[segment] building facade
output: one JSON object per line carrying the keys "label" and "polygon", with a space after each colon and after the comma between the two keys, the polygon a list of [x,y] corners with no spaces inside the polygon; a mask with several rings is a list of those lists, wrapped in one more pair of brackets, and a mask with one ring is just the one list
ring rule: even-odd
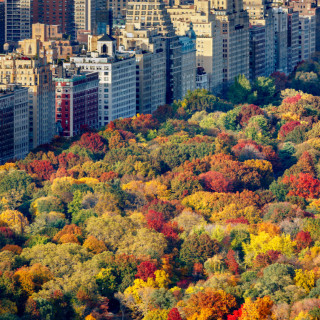
{"label": "building facade", "polygon": [[205,69],[209,87],[212,92],[217,92],[221,90],[223,76],[222,38],[220,32],[219,22],[211,11],[211,2],[199,0],[192,5],[183,5],[180,1],[176,1],[175,4],[167,9],[169,13],[176,32],[180,36],[185,36],[189,29],[191,22],[196,36],[196,66]]}
{"label": "building facade", "polygon": [[136,29],[133,24],[127,24],[118,39],[121,47],[123,51],[128,51],[134,53],[136,58],[136,78],[137,84],[136,97],[137,113],[141,113],[146,114],[154,112],[160,105],[164,105],[166,102],[166,57],[165,42],[156,29]]}
{"label": "building facade", "polygon": [[20,40],[27,39],[31,37],[31,0],[6,0],[5,3],[5,42],[17,42]]}
{"label": "building facade", "polygon": [[48,25],[59,25],[63,34],[71,35],[73,31],[74,11],[74,0],[54,0],[56,1],[48,0],[32,0],[31,4],[32,20],[32,24],[38,23]]}
{"label": "building facade", "polygon": [[181,64],[181,94],[183,99],[189,91],[194,91],[196,87],[196,36],[192,28],[188,34],[183,37],[178,37],[181,44],[181,51],[182,55]]}
{"label": "building facade", "polygon": [[258,77],[266,75],[266,27],[263,25],[254,25],[250,27],[250,61],[249,59],[250,66],[249,71],[250,69],[250,76],[249,78],[251,82]]}
{"label": "building facade", "polygon": [[128,2],[126,16],[127,23],[133,23],[136,29],[147,28],[157,28],[164,41],[164,45],[163,49],[166,53],[166,85],[167,83],[166,92],[166,102],[171,103],[175,100],[181,99],[181,45],[172,25],[169,13],[165,7],[165,3],[161,0],[145,0],[140,2],[136,2],[132,1]]}
{"label": "building facade", "polygon": [[[97,71],[99,75],[99,126],[105,126],[111,121],[120,118],[133,117],[136,113],[136,60],[134,56],[128,53],[120,53],[116,52],[116,40],[106,35],[98,40],[98,52],[92,52],[87,55],[70,57],[71,63],[74,62],[76,66],[81,68],[81,71]],[[65,64],[66,68],[70,68],[70,64]]]}
{"label": "building facade", "polygon": [[30,129],[30,149],[34,148],[42,144],[50,143],[54,135],[54,85],[52,81],[52,74],[50,67],[45,58],[34,58],[37,54],[38,47],[35,47],[29,56],[14,53],[5,55],[0,55],[0,82],[7,84],[19,84],[29,89],[29,100],[30,121],[29,125]]}
{"label": "building facade", "polygon": [[62,66],[59,66],[54,78],[55,86],[55,102],[56,106],[55,111],[55,120],[58,133],[63,136],[70,137],[80,134],[83,128],[98,128],[98,106],[99,84],[99,77],[98,72],[86,72],[80,73],[78,68],[72,67],[67,71]]}
{"label": "building facade", "polygon": [[4,85],[0,85],[0,165],[11,159],[21,159],[26,156],[29,151],[29,116],[28,93],[28,88],[19,87],[14,85],[8,86]]}

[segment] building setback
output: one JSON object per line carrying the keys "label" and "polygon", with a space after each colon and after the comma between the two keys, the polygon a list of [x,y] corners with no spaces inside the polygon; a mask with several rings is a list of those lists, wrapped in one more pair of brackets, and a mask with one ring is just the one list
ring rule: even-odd
{"label": "building setback", "polygon": [[81,133],[81,129],[86,128],[98,129],[98,101],[99,79],[98,72],[86,72],[80,73],[78,69],[73,66],[67,73],[62,66],[59,66],[57,75],[54,79],[55,85],[55,96],[56,106],[55,119],[58,133],[63,136],[68,137],[72,137]]}

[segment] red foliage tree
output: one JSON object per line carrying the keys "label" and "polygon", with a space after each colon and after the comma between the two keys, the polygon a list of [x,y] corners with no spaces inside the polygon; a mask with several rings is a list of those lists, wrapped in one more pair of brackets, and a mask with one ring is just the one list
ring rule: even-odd
{"label": "red foliage tree", "polygon": [[320,181],[317,179],[313,178],[310,174],[300,173],[298,177],[297,177],[293,175],[289,176],[285,176],[283,179],[283,183],[289,185],[290,190],[288,194],[290,196],[295,196],[302,197],[307,199],[314,198],[319,198],[320,196]]}
{"label": "red foliage tree", "polygon": [[242,308],[239,309],[234,311],[233,311],[232,315],[228,315],[227,318],[227,320],[237,320],[241,317],[242,313]]}
{"label": "red foliage tree", "polygon": [[301,99],[301,95],[300,94],[296,94],[298,95],[292,97],[288,97],[283,100],[283,103],[294,104],[295,104]]}
{"label": "red foliage tree", "polygon": [[289,133],[294,130],[297,126],[301,125],[302,124],[298,121],[290,121],[281,126],[280,131],[279,129],[279,134],[280,138],[285,138],[288,134]]}
{"label": "red foliage tree", "polygon": [[276,262],[281,254],[281,252],[280,251],[270,250],[265,253],[262,253],[258,254],[253,263],[256,268],[263,268]]}
{"label": "red foliage tree", "polygon": [[99,178],[100,181],[103,182],[109,181],[117,178],[118,177],[118,173],[111,171],[107,172],[104,172]]}
{"label": "red foliage tree", "polygon": [[172,308],[168,314],[167,320],[182,320],[182,318],[177,308]]}
{"label": "red foliage tree", "polygon": [[26,169],[29,174],[38,176],[39,179],[44,180],[49,180],[51,176],[54,171],[54,169],[49,160],[34,160],[28,164]]}
{"label": "red foliage tree", "polygon": [[243,217],[239,217],[241,218],[230,219],[226,220],[226,223],[235,224],[245,224],[249,225],[249,221],[245,218]]}
{"label": "red foliage tree", "polygon": [[88,132],[84,134],[83,134],[80,139],[77,143],[78,145],[91,151],[95,153],[97,153],[105,151],[106,147],[103,139],[99,134],[95,133]]}
{"label": "red foliage tree", "polygon": [[276,90],[279,91],[285,90],[286,86],[287,86],[288,78],[283,72],[277,72],[279,71],[272,73],[271,76],[274,80],[275,82]]}
{"label": "red foliage tree", "polygon": [[226,265],[227,265],[229,270],[235,274],[239,274],[239,265],[236,260],[235,257],[235,252],[231,249],[230,249],[227,254],[227,256],[225,260]]}
{"label": "red foliage tree", "polygon": [[154,211],[155,210],[149,210],[146,216],[147,223],[149,228],[161,233],[164,234],[165,237],[169,239],[176,240],[178,239],[178,227],[176,223],[168,222],[166,222],[162,213]]}
{"label": "red foliage tree", "polygon": [[152,262],[148,261],[143,261],[145,262],[141,262],[137,267],[137,273],[134,277],[139,278],[145,281],[147,281],[148,278],[152,278],[155,279],[155,275],[154,273],[157,269],[156,265]]}
{"label": "red foliage tree", "polygon": [[312,243],[312,239],[310,233],[307,231],[301,231],[296,235],[295,239],[297,246],[297,248],[299,251],[305,248],[310,246]]}
{"label": "red foliage tree", "polygon": [[132,127],[135,132],[147,133],[149,130],[153,130],[158,128],[159,127],[159,123],[156,119],[155,120],[151,114],[143,115],[143,114],[135,118],[133,118],[131,123]]}
{"label": "red foliage tree", "polygon": [[215,192],[229,192],[233,190],[233,182],[232,180],[225,177],[222,173],[214,171],[209,171],[209,172],[201,174],[199,176],[200,181],[206,190],[210,191]]}
{"label": "red foliage tree", "polygon": [[249,104],[251,105],[245,105],[242,107],[238,117],[238,120],[241,126],[245,126],[249,121],[251,117],[258,115],[262,115],[264,114],[263,110],[259,107],[253,104]]}
{"label": "red foliage tree", "polygon": [[174,110],[173,110],[172,106],[165,104],[167,105],[162,105],[157,108],[153,113],[153,118],[157,119],[161,123],[166,121],[167,119],[172,118],[173,118],[174,114]]}

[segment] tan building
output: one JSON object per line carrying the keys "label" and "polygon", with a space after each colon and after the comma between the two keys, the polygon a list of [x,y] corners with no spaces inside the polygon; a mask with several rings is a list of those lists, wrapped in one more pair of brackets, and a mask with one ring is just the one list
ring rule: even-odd
{"label": "tan building", "polygon": [[32,25],[32,38],[19,41],[19,46],[16,51],[24,54],[31,55],[35,55],[35,52],[39,52],[40,57],[46,57],[48,62],[52,63],[58,59],[66,59],[74,54],[80,52],[80,46],[76,43],[72,43],[72,41],[63,39],[63,35],[60,31],[59,26],[55,25],[48,25],[37,23]]}
{"label": "tan building", "polygon": [[136,59],[136,71],[137,87],[136,94],[137,112],[145,114],[151,113],[157,109],[158,106],[166,104],[166,57],[165,42],[159,34],[157,29],[136,29],[133,24],[127,24],[126,29],[121,31],[121,35],[118,37],[119,43],[119,47],[123,50],[134,52]]}
{"label": "tan building", "polygon": [[166,102],[171,104],[174,100],[178,100],[182,98],[181,89],[181,45],[173,27],[170,17],[163,0],[144,0],[140,2],[130,1],[127,6],[127,11],[126,15],[127,23],[133,23],[136,29],[157,28],[159,33],[165,41],[165,47],[161,48],[166,51],[166,65],[167,69],[166,74],[166,82],[167,86],[166,91]]}
{"label": "tan building", "polygon": [[227,85],[231,84],[238,75],[242,74],[249,78],[249,17],[247,11],[244,10],[242,0],[213,0],[212,7],[217,19],[220,23],[220,33],[223,42],[222,46],[223,64],[223,83]]}
{"label": "tan building", "polygon": [[223,79],[222,40],[219,27],[219,22],[211,11],[211,5],[209,1],[197,0],[194,5],[181,5],[176,1],[175,5],[167,9],[171,17],[171,19],[177,34],[183,37],[188,31],[192,22],[193,28],[196,35],[196,63],[198,67],[202,67],[205,69],[208,79],[208,84],[211,91],[215,92],[220,91]]}
{"label": "tan building", "polygon": [[31,54],[25,54],[13,53],[5,55],[0,55],[0,82],[7,84],[19,84],[25,87],[29,88],[30,128],[30,148],[34,148],[41,144],[50,143],[54,134],[54,86],[52,80],[52,75],[49,63],[48,65],[45,58],[39,58],[39,40],[35,40],[34,46],[31,46]]}
{"label": "tan building", "polygon": [[126,0],[107,0],[107,9],[111,9],[113,14],[113,17],[117,19],[125,18],[126,16],[126,8],[128,1]]}

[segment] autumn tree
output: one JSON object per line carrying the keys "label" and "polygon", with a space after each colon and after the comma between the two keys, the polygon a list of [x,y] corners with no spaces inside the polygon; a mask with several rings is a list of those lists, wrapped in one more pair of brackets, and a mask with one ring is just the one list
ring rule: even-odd
{"label": "autumn tree", "polygon": [[184,307],[184,311],[187,320],[192,320],[201,319],[205,320],[216,319],[222,319],[226,317],[226,315],[230,313],[232,309],[236,307],[236,300],[232,295],[228,294],[223,291],[215,291],[209,288],[198,293],[192,295],[188,301],[186,302],[186,306]]}

